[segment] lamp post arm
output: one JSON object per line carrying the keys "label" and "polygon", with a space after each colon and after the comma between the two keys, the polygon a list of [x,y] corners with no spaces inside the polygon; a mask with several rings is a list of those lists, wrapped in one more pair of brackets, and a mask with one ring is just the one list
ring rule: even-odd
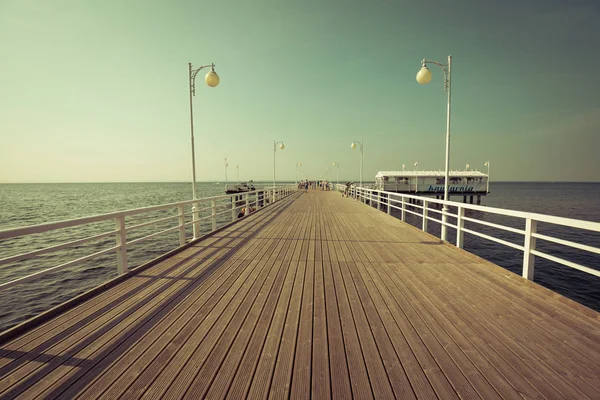
{"label": "lamp post arm", "polygon": [[451,62],[452,56],[448,56],[448,64],[443,64],[433,60],[429,60],[423,59],[421,64],[425,67],[427,63],[434,64],[438,66],[443,70],[444,74],[444,92],[449,92],[450,90],[450,80]]}
{"label": "lamp post arm", "polygon": [[213,70],[215,65],[214,63],[200,66],[199,68],[195,69],[193,69],[193,67],[191,63],[189,63],[189,69],[190,91],[190,96],[195,96],[195,78],[201,69],[211,67]]}

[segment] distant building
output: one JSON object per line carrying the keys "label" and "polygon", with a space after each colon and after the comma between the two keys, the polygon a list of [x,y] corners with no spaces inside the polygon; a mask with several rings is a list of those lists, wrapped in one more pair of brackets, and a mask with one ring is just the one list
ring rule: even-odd
{"label": "distant building", "polygon": [[[444,195],[445,180],[444,171],[379,171],[376,176],[376,188],[390,192],[420,194],[425,195]],[[449,195],[487,195],[487,188],[488,176],[480,171],[462,170],[462,171],[449,171]]]}

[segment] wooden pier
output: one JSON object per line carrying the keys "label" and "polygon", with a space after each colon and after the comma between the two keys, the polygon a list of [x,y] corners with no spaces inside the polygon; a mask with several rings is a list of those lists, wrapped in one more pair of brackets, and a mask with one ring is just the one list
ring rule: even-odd
{"label": "wooden pier", "polygon": [[533,398],[598,399],[600,395],[600,314],[429,235],[390,216],[333,192],[300,192],[255,213],[149,267],[0,344],[0,398],[206,398],[402,398],[441,398],[496,399]]}

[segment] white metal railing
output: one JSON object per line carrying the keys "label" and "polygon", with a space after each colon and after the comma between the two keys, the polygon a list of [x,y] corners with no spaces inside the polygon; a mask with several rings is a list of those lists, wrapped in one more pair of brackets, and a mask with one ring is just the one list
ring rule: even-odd
{"label": "white metal railing", "polygon": [[[541,251],[537,247],[537,239],[596,254],[600,254],[600,248],[555,237],[537,233],[538,223],[550,224],[594,232],[600,232],[600,223],[541,214],[517,211],[435,199],[420,196],[396,193],[361,187],[350,186],[348,196],[377,208],[391,214],[393,209],[400,211],[400,220],[406,221],[406,214],[412,214],[422,219],[422,230],[427,231],[429,221],[452,228],[456,231],[456,246],[460,248],[464,247],[464,232],[523,252],[522,277],[533,280],[534,273],[535,257],[539,257],[600,277],[600,271]],[[481,220],[464,215],[467,210],[478,211],[484,213],[516,218],[524,222],[524,230],[505,225]],[[470,228],[465,228],[465,221],[477,226],[485,226],[523,236],[522,244],[518,244],[489,235]],[[448,212],[447,216],[455,219],[456,223],[442,221],[442,205],[456,209],[456,213]],[[336,189],[342,193],[346,190],[346,185],[336,185]]]}
{"label": "white metal railing", "polygon": [[[49,273],[65,269],[109,253],[116,253],[117,267],[119,275],[128,272],[128,250],[134,245],[151,238],[173,232],[178,232],[179,247],[189,242],[185,229],[203,222],[207,222],[206,234],[238,219],[239,211],[245,207],[245,215],[287,196],[296,191],[295,185],[271,187],[253,191],[226,195],[147,207],[75,219],[4,230],[0,231],[0,249],[7,248],[2,244],[27,236],[54,232],[68,228],[89,228],[91,224],[113,222],[115,229],[72,240],[19,254],[5,256],[0,252],[0,266],[11,264],[97,241],[111,236],[115,238],[115,245],[39,271],[0,284],[0,291],[38,278]],[[158,212],[174,212],[175,214],[140,223],[132,224],[146,215]],[[137,231],[142,232],[143,236],[127,241],[127,235]],[[160,225],[158,231],[146,235],[147,227]],[[191,208],[195,203],[197,206],[196,211],[187,211],[186,207]],[[174,222],[173,226],[163,227]],[[133,217],[134,221],[126,220]]]}

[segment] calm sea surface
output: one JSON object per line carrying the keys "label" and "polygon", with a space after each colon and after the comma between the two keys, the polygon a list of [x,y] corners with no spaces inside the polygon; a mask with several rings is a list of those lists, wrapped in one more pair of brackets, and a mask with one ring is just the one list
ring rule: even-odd
{"label": "calm sea surface", "polygon": [[[191,183],[74,183],[70,184],[0,184],[0,230],[144,207],[183,201],[191,199]],[[35,282],[12,287],[0,293],[0,332],[69,299],[116,276],[116,262],[112,253],[76,267],[48,275]],[[600,222],[600,183],[493,183],[490,188],[491,194],[483,199],[482,203],[487,206],[539,213]],[[534,281],[600,312],[600,278],[536,257]],[[113,237],[95,243],[96,249],[83,246],[0,267],[0,284],[114,245]],[[521,252],[465,233],[465,249],[520,275],[523,256]],[[0,258],[3,258],[90,235],[85,228],[77,232],[53,232],[50,236],[36,235],[0,242]],[[128,253],[132,268],[178,246],[177,234],[145,241]],[[566,248],[562,246],[538,240],[538,250],[596,269],[600,269],[600,256]],[[600,248],[600,234],[540,223],[538,233],[550,233],[554,236]],[[470,214],[480,219],[524,229],[523,221],[480,212]],[[201,182],[198,186],[198,197],[223,195],[223,185]],[[487,227],[476,227],[476,230],[522,245],[522,237]],[[429,222],[429,232],[439,237],[439,225]],[[409,215],[408,222],[420,227],[421,219]],[[454,242],[454,231],[449,229],[449,241]],[[104,231],[114,229],[111,224],[104,224]],[[467,223],[466,228],[474,226]]]}

